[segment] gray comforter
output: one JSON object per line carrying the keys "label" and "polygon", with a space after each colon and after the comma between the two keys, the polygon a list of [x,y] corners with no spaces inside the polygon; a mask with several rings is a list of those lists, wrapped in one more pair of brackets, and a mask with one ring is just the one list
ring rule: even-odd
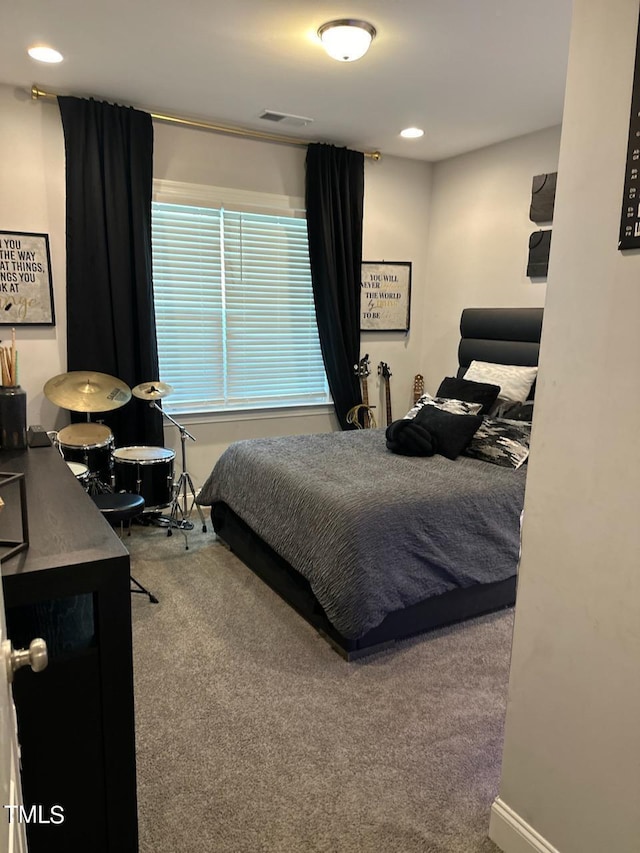
{"label": "gray comforter", "polygon": [[438,455],[418,458],[395,455],[386,449],[383,429],[238,441],[224,452],[199,494],[198,503],[206,506],[222,500],[283,558],[306,577],[331,622],[347,638],[358,638],[381,622],[386,614],[452,589],[506,579],[516,573],[519,544],[519,517],[522,509],[526,469],[513,470],[461,456],[455,462]]}

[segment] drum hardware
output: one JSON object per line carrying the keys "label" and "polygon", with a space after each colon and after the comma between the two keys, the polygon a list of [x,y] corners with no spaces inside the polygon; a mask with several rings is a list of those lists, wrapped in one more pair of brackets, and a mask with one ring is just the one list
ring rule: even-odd
{"label": "drum hardware", "polygon": [[43,389],[45,396],[56,405],[77,412],[106,412],[119,408],[128,402],[131,398],[131,389],[121,380],[107,374],[88,371],[72,371],[54,377],[46,382]]}
{"label": "drum hardware", "polygon": [[126,404],[131,398],[131,388],[121,380],[110,375],[92,371],[72,371],[55,376],[46,382],[43,389],[45,396],[54,404],[72,411],[86,414],[86,423],[71,424],[58,432],[53,440],[64,459],[86,465],[89,470],[87,491],[92,495],[112,492],[112,468],[111,453],[114,441],[111,431],[106,425],[91,421],[91,413],[112,411]]}
{"label": "drum hardware", "polygon": [[[154,523],[167,527],[167,535],[172,535],[172,529],[178,529],[182,532],[193,529],[193,524],[189,519],[195,505],[202,525],[202,531],[206,532],[206,522],[201,508],[195,501],[195,487],[187,469],[186,456],[186,442],[187,438],[195,442],[195,438],[186,428],[165,412],[157,400],[169,395],[173,390],[171,385],[158,381],[139,384],[133,388],[132,393],[136,398],[146,400],[149,406],[156,409],[179,430],[181,443],[181,456],[182,470],[175,487],[169,515],[157,518]],[[191,501],[189,504],[189,494],[191,494]]]}
{"label": "drum hardware", "polygon": [[163,382],[158,381],[156,382],[148,382],[139,384],[132,389],[132,393],[136,398],[145,400],[149,402],[156,399],[161,399],[169,395],[173,390],[172,386]]}
{"label": "drum hardware", "polygon": [[81,463],[72,461],[67,461],[66,463],[72,473],[85,489],[85,491],[88,490],[89,470],[87,466]]}
{"label": "drum hardware", "polygon": [[[161,408],[157,403],[153,403],[154,408],[158,409],[180,432],[180,441],[182,452],[182,472],[178,478],[174,491],[173,500],[169,517],[171,521],[170,532],[172,527],[184,527],[188,530],[193,530],[193,523],[188,520],[195,506],[202,523],[202,532],[206,534],[207,528],[201,506],[196,503],[196,490],[187,468],[187,437],[194,441],[195,437]],[[191,495],[191,503],[189,503],[189,495]]]}
{"label": "drum hardware", "polygon": [[144,514],[155,513],[170,505],[173,499],[174,467],[175,451],[166,448],[145,446],[130,446],[112,450],[113,468],[113,486],[115,491],[141,495],[145,501]]}
{"label": "drum hardware", "polygon": [[112,492],[112,474],[113,470],[112,453],[114,438],[110,429],[105,425],[92,422],[82,423],[70,424],[59,431],[56,436],[55,443],[60,453],[67,462],[74,462],[82,464],[88,469],[88,476],[86,482],[86,488],[90,495]]}
{"label": "drum hardware", "polygon": [[[206,524],[202,509],[195,501],[195,488],[191,477],[187,470],[186,459],[186,439],[188,438],[195,442],[195,437],[182,425],[165,412],[157,403],[153,402],[149,404],[160,411],[180,432],[182,471],[174,488],[174,494],[169,517],[168,535],[171,535],[171,528],[176,527],[180,529],[193,529],[193,524],[189,519],[195,505],[202,525],[202,531],[206,532]],[[189,504],[189,493],[192,497]]]}

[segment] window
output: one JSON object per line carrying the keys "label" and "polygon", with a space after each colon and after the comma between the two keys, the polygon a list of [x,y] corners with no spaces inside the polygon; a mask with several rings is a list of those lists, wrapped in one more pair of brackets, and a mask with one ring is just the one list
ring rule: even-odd
{"label": "window", "polygon": [[163,403],[168,412],[196,412],[321,404],[330,402],[317,331],[309,265],[306,220],[288,209],[281,212],[254,212],[228,208],[222,203],[210,206],[154,200],[152,210],[153,281],[161,380],[173,385],[174,391]]}

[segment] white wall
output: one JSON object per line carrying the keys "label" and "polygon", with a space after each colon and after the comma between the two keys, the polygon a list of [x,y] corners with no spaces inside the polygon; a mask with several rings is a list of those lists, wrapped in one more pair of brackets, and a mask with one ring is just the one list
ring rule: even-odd
{"label": "white wall", "polygon": [[[49,235],[56,327],[17,327],[16,334],[19,357],[19,382],[27,392],[28,423],[42,424],[48,429],[58,428],[69,422],[67,414],[51,404],[43,395],[42,388],[48,379],[63,371],[66,363],[66,298],[65,201],[64,144],[58,108],[29,101],[29,94],[0,84],[0,121],[2,128],[0,135],[0,230],[44,233]],[[0,326],[0,339],[10,337],[10,329]]]}
{"label": "white wall", "polygon": [[424,337],[423,368],[427,390],[434,392],[443,377],[452,373],[456,368],[460,313],[466,307],[519,307],[544,305],[546,284],[539,280],[533,282],[526,277],[529,234],[540,227],[528,219],[532,176],[557,170],[560,132],[557,127],[524,136],[437,163],[434,167],[430,226],[425,235],[428,240],[428,257],[425,304],[422,316]]}
{"label": "white wall", "polygon": [[638,21],[638,0],[575,0],[553,237],[527,488],[500,798],[493,809],[491,835],[507,853],[555,849],[561,853],[636,853],[640,848],[640,449],[638,434],[640,419],[640,253],[617,251]]}
{"label": "white wall", "polygon": [[[409,333],[363,333],[361,352],[370,354],[369,397],[381,426],[385,421],[384,393],[376,372],[380,360],[390,365],[393,417],[401,417],[411,405],[414,374],[422,373],[433,391],[443,376],[456,370],[460,310],[470,305],[535,305],[543,303],[545,284],[530,284],[525,276],[528,235],[535,227],[527,220],[531,178],[536,173],[556,170],[559,129],[550,129],[433,165],[412,160],[384,156],[380,162],[365,160],[364,260],[412,261],[411,327]],[[68,413],[50,404],[41,392],[46,380],[66,370],[65,310],[64,145],[58,107],[49,102],[31,102],[27,93],[0,84],[0,114],[5,131],[0,136],[0,229],[44,232],[50,234],[57,321],[55,329],[18,328],[22,383],[28,394],[30,422],[42,423],[48,430],[68,423]],[[303,197],[305,148],[272,144],[155,123],[154,173],[157,178]],[[196,418],[185,419],[197,442],[189,442],[189,468],[198,487],[222,451],[234,439],[332,430],[337,427],[335,416],[327,410],[314,414]],[[168,446],[177,448],[178,432],[169,425],[164,436]]]}
{"label": "white wall", "polygon": [[[31,102],[28,93],[0,84],[0,113],[3,129],[0,139],[0,230],[42,232],[50,235],[56,317],[56,327],[17,328],[17,338],[20,357],[20,380],[28,395],[28,422],[43,424],[48,430],[68,424],[69,413],[52,405],[41,392],[46,380],[66,370],[65,296],[66,280],[64,174],[64,141],[57,105],[46,102]],[[388,362],[398,377],[392,380],[394,404],[403,414],[410,404],[410,380],[403,374],[417,372],[420,346],[420,318],[426,259],[424,235],[428,216],[430,165],[415,161],[387,158],[378,163],[366,161],[364,247],[371,259],[412,260],[414,279],[413,329],[411,335],[370,335],[365,347],[370,351],[374,370],[381,359]],[[304,197],[304,148],[272,144],[155,123],[154,173],[157,178]],[[188,427],[198,441],[189,443],[189,468],[198,487],[222,451],[234,439],[331,430],[338,427],[334,414],[324,410],[321,414],[299,413],[293,416],[273,415],[254,417],[224,415],[204,422],[202,418],[188,418]],[[179,437],[174,427],[166,427],[166,445],[177,449]],[[370,401],[376,403],[377,376],[370,377]]]}
{"label": "white wall", "polygon": [[[370,402],[378,406],[376,413],[379,424],[384,425],[384,403],[380,396],[379,380],[375,371],[380,360],[387,361],[399,380],[392,379],[392,404],[401,415],[410,407],[412,378],[418,369],[421,341],[420,335],[426,260],[424,231],[428,226],[428,215],[431,165],[392,157],[376,162],[365,160],[365,194],[363,252],[366,259],[412,260],[414,281],[414,332],[409,335],[387,333],[363,335],[362,352],[369,351],[373,373],[369,380]],[[306,148],[271,144],[155,123],[154,178],[264,192],[303,198]],[[188,466],[197,485],[201,485],[216,460],[231,441],[246,438],[337,430],[337,421],[333,413],[300,416],[266,415],[262,416],[230,415],[187,418],[188,425],[197,443],[188,442]],[[167,445],[177,449],[178,431],[169,425],[165,431]]]}
{"label": "white wall", "polygon": [[427,246],[424,237],[430,226],[431,164],[391,157],[384,157],[380,162],[366,162],[365,175],[365,199],[363,245],[363,260],[412,261],[410,330],[408,334],[393,332],[364,332],[361,337],[361,355],[368,353],[370,357],[372,374],[369,378],[369,402],[376,406],[375,417],[379,426],[386,426],[384,384],[377,373],[379,362],[386,361],[392,374],[390,382],[392,418],[402,417],[411,407],[413,399],[413,378],[420,370],[424,337],[423,327],[426,293]]}

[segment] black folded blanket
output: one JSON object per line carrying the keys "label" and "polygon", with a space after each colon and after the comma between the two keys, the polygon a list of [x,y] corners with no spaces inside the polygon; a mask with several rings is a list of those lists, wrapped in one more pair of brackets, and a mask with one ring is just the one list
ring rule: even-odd
{"label": "black folded blanket", "polygon": [[398,454],[413,456],[431,456],[437,452],[437,439],[428,429],[415,419],[401,419],[393,422],[386,428],[386,445],[389,450]]}
{"label": "black folded blanket", "polygon": [[426,405],[421,408],[413,419],[404,419],[392,422],[386,429],[387,448],[395,453],[412,456],[429,456],[438,453],[453,461],[465,449],[482,422],[482,415],[466,415],[449,413],[431,405]]}

